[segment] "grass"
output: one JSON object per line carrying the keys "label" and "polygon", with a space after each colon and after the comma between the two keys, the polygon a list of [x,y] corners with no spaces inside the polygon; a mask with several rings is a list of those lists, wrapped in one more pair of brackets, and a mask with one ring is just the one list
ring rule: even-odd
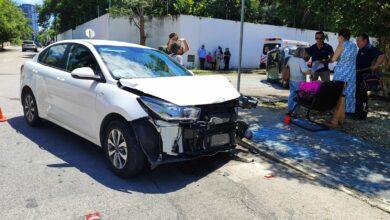
{"label": "grass", "polygon": [[[199,75],[203,75],[220,74],[236,74],[237,72],[237,70],[236,69],[232,69],[227,71],[220,70],[222,71],[208,70],[193,69],[191,70],[194,74]],[[265,70],[261,69],[244,69],[243,68],[242,73],[249,74],[265,74]]]}

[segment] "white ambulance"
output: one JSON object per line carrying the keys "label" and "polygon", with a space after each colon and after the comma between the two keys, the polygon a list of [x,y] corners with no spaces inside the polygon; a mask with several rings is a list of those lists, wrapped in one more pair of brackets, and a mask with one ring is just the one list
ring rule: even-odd
{"label": "white ambulance", "polygon": [[260,57],[260,68],[266,68],[267,60],[267,53],[277,47],[292,46],[296,46],[296,47],[300,46],[304,46],[308,47],[311,45],[307,42],[294,40],[291,40],[283,39],[279,37],[274,37],[276,38],[265,38],[263,42],[263,46],[262,53]]}

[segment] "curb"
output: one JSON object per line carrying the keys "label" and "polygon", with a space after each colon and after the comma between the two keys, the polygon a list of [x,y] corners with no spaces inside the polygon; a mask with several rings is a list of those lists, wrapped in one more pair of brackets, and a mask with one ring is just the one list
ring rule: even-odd
{"label": "curb", "polygon": [[375,198],[368,196],[352,187],[344,185],[343,183],[339,182],[332,176],[321,173],[302,165],[295,160],[284,158],[280,156],[272,151],[265,149],[261,144],[255,143],[245,138],[238,141],[238,144],[247,149],[254,151],[259,154],[267,158],[280,163],[303,174],[307,178],[311,180],[316,180],[321,182],[325,185],[332,188],[337,189],[351,196],[367,203],[370,205],[388,213],[390,213],[390,204],[389,204],[381,199]]}

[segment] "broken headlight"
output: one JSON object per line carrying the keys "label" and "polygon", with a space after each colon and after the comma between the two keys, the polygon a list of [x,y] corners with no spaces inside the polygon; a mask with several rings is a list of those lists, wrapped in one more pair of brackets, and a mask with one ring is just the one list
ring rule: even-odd
{"label": "broken headlight", "polygon": [[198,119],[201,111],[200,108],[184,106],[184,107],[176,105],[172,103],[159,99],[146,96],[140,96],[138,100],[141,104],[148,109],[150,113],[154,114],[156,116],[160,119],[167,121],[194,121]]}

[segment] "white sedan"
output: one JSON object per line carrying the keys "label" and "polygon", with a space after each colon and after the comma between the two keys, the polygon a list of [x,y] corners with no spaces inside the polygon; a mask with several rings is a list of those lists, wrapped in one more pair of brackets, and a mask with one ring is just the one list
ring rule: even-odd
{"label": "white sedan", "polygon": [[236,144],[236,138],[245,135],[247,124],[237,121],[236,107],[254,107],[257,103],[250,98],[241,96],[224,76],[195,76],[162,52],[147,47],[121,42],[98,40],[68,40],[52,44],[22,66],[21,73],[21,98],[26,122],[32,126],[40,125],[44,119],[65,128],[103,148],[110,167],[116,174],[126,177],[139,173],[147,162],[152,167],[165,163],[190,159],[233,149]]}

